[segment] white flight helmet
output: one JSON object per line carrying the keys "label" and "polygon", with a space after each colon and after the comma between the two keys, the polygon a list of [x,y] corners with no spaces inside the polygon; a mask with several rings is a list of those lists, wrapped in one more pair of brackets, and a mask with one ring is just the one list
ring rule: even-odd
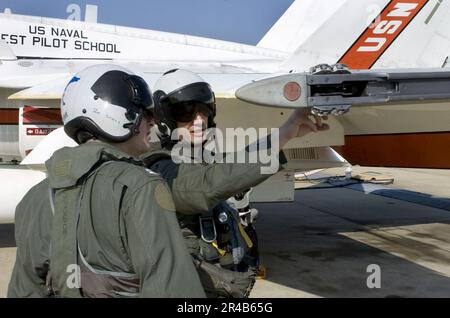
{"label": "white flight helmet", "polygon": [[77,73],[70,81],[66,87],[61,100],[61,111],[65,132],[80,145],[93,137],[108,142],[124,142],[139,132],[138,128],[145,113],[153,109],[153,101],[151,92],[146,82],[140,77],[135,75],[130,71],[119,66],[102,64],[91,66]]}
{"label": "white flight helmet", "polygon": [[216,112],[215,96],[209,84],[202,78],[193,72],[181,69],[174,69],[165,73],[157,81],[154,86],[154,90],[153,98],[155,102],[155,121],[158,127],[158,134],[163,144],[171,143],[170,136],[171,132],[177,128],[177,121],[184,122],[188,122],[192,120],[196,112],[195,104],[200,104],[205,106],[208,113],[208,128],[215,127],[214,119]]}

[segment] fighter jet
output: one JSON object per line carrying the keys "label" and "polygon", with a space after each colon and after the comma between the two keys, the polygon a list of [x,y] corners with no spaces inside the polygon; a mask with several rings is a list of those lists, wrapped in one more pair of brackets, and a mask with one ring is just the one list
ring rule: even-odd
{"label": "fighter jet", "polygon": [[[0,223],[12,221],[15,206],[27,190],[45,177],[44,162],[58,148],[71,143],[59,128],[62,124],[59,106],[63,91],[73,74],[89,65],[103,63],[125,66],[146,79],[151,86],[162,73],[172,68],[184,68],[198,73],[213,86],[217,99],[217,122],[219,128],[238,127],[273,128],[279,126],[296,107],[312,106],[296,102],[301,94],[307,99],[313,97],[308,76],[324,76],[328,78],[350,75],[350,90],[359,87],[351,79],[359,74],[347,70],[369,70],[370,76],[363,84],[359,98],[380,94],[377,83],[382,83],[383,92],[395,93],[400,85],[404,90],[410,82],[390,82],[391,73],[412,75],[416,87],[424,83],[431,87],[433,98],[414,96],[406,102],[389,104],[383,99],[373,99],[374,103],[360,107],[353,107],[342,116],[329,118],[331,130],[292,141],[285,148],[291,170],[275,176],[254,193],[254,200],[281,201],[293,199],[294,171],[342,166],[348,163],[336,150],[352,163],[391,166],[450,167],[450,153],[443,157],[443,142],[449,139],[450,101],[437,98],[448,85],[450,46],[450,3],[440,0],[338,0],[330,1],[296,0],[256,46],[247,45],[194,36],[95,23],[91,21],[74,21],[12,14],[8,12],[0,15],[0,157],[3,163],[0,170]],[[252,100],[242,89],[261,82],[274,98],[268,108],[259,100]],[[325,99],[348,93],[347,86],[335,86],[319,96]],[[321,64],[336,65],[345,64],[348,68],[319,67],[310,71],[310,67]],[[326,110],[326,105],[318,104],[317,110]],[[287,100],[293,102],[281,108]]]}

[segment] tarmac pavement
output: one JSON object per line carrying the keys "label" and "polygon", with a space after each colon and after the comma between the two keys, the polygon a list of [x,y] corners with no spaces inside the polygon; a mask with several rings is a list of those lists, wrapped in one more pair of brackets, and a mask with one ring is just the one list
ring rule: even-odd
{"label": "tarmac pavement", "polygon": [[[355,167],[353,172],[374,171],[393,174],[395,183],[387,186],[354,184],[347,187],[329,188],[329,184],[314,182],[299,182],[294,203],[261,203],[253,205],[260,210],[260,216],[256,224],[259,238],[262,263],[267,269],[266,279],[257,281],[251,297],[450,297],[450,170],[402,169]],[[0,297],[5,297],[15,257],[13,225],[0,225]],[[342,169],[324,171],[322,176],[342,174]]]}

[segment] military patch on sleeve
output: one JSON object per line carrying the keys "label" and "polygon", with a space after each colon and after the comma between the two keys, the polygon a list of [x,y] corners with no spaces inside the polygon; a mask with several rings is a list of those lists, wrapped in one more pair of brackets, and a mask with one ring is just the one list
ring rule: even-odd
{"label": "military patch on sleeve", "polygon": [[54,166],[54,170],[55,176],[62,177],[68,175],[70,171],[72,163],[72,160],[60,160],[62,161],[57,161]]}
{"label": "military patch on sleeve", "polygon": [[154,193],[155,199],[158,205],[162,208],[169,211],[175,212],[175,205],[172,196],[170,192],[164,183],[160,182],[156,185]]}

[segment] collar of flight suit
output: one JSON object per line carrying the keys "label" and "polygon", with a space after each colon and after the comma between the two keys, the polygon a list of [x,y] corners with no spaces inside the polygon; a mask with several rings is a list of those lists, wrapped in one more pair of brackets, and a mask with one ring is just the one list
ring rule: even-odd
{"label": "collar of flight suit", "polygon": [[101,142],[94,141],[85,143],[76,147],[65,147],[56,151],[50,159],[45,163],[51,188],[66,188],[76,186],[81,178],[89,173],[94,167],[103,162],[112,160],[133,162],[140,165],[140,161],[114,147],[114,146]]}

